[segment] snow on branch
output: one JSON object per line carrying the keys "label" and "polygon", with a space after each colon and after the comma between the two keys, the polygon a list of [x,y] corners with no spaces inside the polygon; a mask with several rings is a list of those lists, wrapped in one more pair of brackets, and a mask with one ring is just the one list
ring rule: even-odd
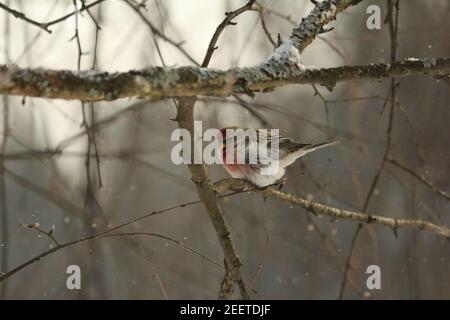
{"label": "snow on branch", "polygon": [[319,33],[325,33],[324,26],[336,18],[337,14],[345,10],[349,7],[359,4],[362,0],[330,0],[326,1],[316,2],[315,8],[309,13],[307,17],[303,18],[299,26],[292,31],[290,38],[293,44],[298,50],[301,53],[314,39]]}
{"label": "snow on branch", "polygon": [[121,98],[144,97],[159,99],[174,97],[192,97],[198,95],[219,96],[223,97],[238,93],[252,94],[259,91],[267,91],[286,84],[315,84],[333,86],[339,82],[360,79],[372,79],[377,80],[393,76],[398,77],[419,74],[430,74],[435,77],[450,73],[450,58],[422,59],[408,59],[391,63],[382,63],[354,66],[343,66],[331,68],[306,68],[298,62],[296,57],[288,45],[282,46],[283,50],[277,50],[266,62],[253,67],[241,68],[235,68],[225,71],[215,69],[194,67],[165,68],[161,67],[152,67],[146,69],[112,73],[97,71],[81,71],[34,69],[23,69],[15,67],[0,66],[0,94],[40,97],[55,99],[78,99],[86,101],[113,100]]}
{"label": "snow on branch", "polygon": [[[63,70],[58,71],[39,69],[22,69],[15,67],[0,66],[0,94],[5,94],[60,99],[77,99],[86,101],[113,100],[121,98],[144,97],[159,99],[174,97],[191,97],[199,95],[226,96],[237,93],[245,93],[251,95],[256,91],[266,91],[288,83],[302,83],[323,84],[329,87],[338,81],[349,80],[353,78],[370,77],[371,68],[357,67],[309,70],[300,64],[299,55],[316,36],[324,31],[324,26],[335,18],[337,14],[349,7],[357,4],[362,0],[329,0],[315,3],[315,7],[291,33],[289,40],[285,40],[267,60],[266,62],[253,67],[232,69],[225,71],[194,67],[168,68],[157,67],[120,73],[113,73],[89,71],[76,72]],[[413,69],[403,68],[404,73],[416,72],[421,73],[434,68],[424,68],[419,62]],[[382,77],[389,76],[381,65],[378,72]],[[245,10],[254,3],[251,1],[241,9]]]}

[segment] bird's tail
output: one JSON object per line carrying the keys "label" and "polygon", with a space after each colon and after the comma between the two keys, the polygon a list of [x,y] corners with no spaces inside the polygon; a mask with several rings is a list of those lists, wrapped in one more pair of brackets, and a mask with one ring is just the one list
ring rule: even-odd
{"label": "bird's tail", "polygon": [[339,144],[339,141],[334,141],[330,142],[326,142],[317,144],[309,144],[307,145],[303,144],[299,144],[297,148],[293,151],[289,152],[283,160],[283,166],[286,167],[293,163],[295,160],[303,156],[319,149],[334,145]]}
{"label": "bird's tail", "polygon": [[306,152],[307,153],[311,152],[327,147],[335,145],[340,144],[340,141],[336,141],[331,141],[317,144],[313,144],[305,146],[304,149]]}

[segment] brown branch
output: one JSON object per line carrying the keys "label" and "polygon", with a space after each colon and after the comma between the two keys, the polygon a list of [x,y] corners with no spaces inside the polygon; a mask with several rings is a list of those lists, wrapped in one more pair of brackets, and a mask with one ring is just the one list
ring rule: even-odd
{"label": "brown branch", "polygon": [[36,256],[17,266],[11,270],[4,273],[0,275],[0,282],[5,280],[29,266],[58,251],[64,248],[72,246],[80,243],[94,240],[102,238],[108,236],[114,232],[124,228],[135,223],[160,214],[175,210],[175,209],[182,208],[193,205],[201,203],[201,201],[191,201],[178,205],[167,208],[160,210],[151,212],[139,217],[116,226],[105,230],[105,231],[85,237],[81,238],[61,244],[41,253]]}
{"label": "brown branch", "polygon": [[8,7],[4,4],[0,3],[0,8],[6,11],[11,14],[16,18],[20,19],[28,23],[38,27],[45,31],[51,34],[51,30],[48,29],[48,25],[44,23],[38,22],[34,20],[29,18],[23,13]]}
{"label": "brown branch", "polygon": [[[236,68],[225,71],[213,70],[190,67],[174,68],[150,68],[145,70],[122,73],[74,73],[67,71],[54,71],[0,68],[0,93],[55,98],[89,100],[110,100],[129,97],[153,97],[157,98],[180,97],[190,97],[201,95],[227,96],[232,94],[241,93],[251,94],[255,91],[269,90],[289,83],[320,84],[332,87],[336,82],[362,78],[375,79],[396,75],[400,76],[409,74],[432,73],[450,69],[450,58],[417,60],[411,59],[390,64],[374,64],[367,66],[359,66],[306,70],[297,63],[283,59],[275,59],[273,56],[264,63],[250,68]],[[314,9],[291,34],[290,41],[301,52],[313,40],[315,36],[323,31],[323,27],[349,6],[357,4],[361,0],[331,0],[318,3]],[[224,21],[231,17],[235,16],[230,12]],[[210,46],[216,43],[212,40]]]}
{"label": "brown branch", "polygon": [[[226,299],[230,297],[234,290],[235,283],[237,284],[242,299],[246,300],[251,299],[243,278],[241,270],[241,262],[238,256],[232,240],[230,231],[215,193],[205,165],[201,164],[192,164],[187,166],[191,173],[191,179],[196,186],[197,192],[207,211],[214,228],[217,235],[225,257],[224,261],[225,265],[226,271],[219,290],[219,299]],[[208,65],[216,47],[217,41],[226,26],[233,24],[232,19],[243,13],[251,8],[255,0],[250,0],[246,5],[231,12],[226,13],[226,17],[217,28],[209,44],[208,49],[202,64],[202,68],[206,68]],[[196,96],[189,98],[177,99],[177,119],[179,127],[187,130],[194,136],[194,108],[196,100]]]}
{"label": "brown branch", "polygon": [[418,180],[433,191],[434,192],[438,194],[444,198],[448,201],[450,201],[450,194],[447,192],[439,188],[431,182],[425,177],[418,174],[411,169],[402,164],[396,160],[392,158],[388,157],[387,162],[388,162],[406,172]]}
{"label": "brown branch", "polygon": [[44,235],[50,239],[56,246],[59,246],[60,244],[57,240],[52,234],[54,230],[55,226],[54,224],[51,229],[48,231],[46,231],[40,228],[39,223],[22,223],[19,225],[26,229],[32,229],[37,231],[39,235],[43,234]]}
{"label": "brown branch", "polygon": [[88,5],[83,5],[79,11],[75,10],[72,12],[54,20],[47,22],[40,22],[33,20],[29,18],[23,13],[10,8],[5,5],[0,3],[0,8],[1,8],[10,13],[15,17],[24,21],[40,28],[49,33],[53,32],[48,28],[51,26],[60,23],[64,21],[78,12],[79,13],[84,11],[106,0],[98,0]]}
{"label": "brown branch", "polygon": [[[177,240],[160,234],[144,232],[135,232],[111,233],[113,229],[117,230],[119,228],[116,227],[101,233],[82,238],[72,241],[60,244],[52,237],[50,238],[55,242],[56,246],[38,255],[24,263],[9,271],[0,275],[0,282],[1,282],[7,279],[23,269],[62,249],[83,243],[100,239],[112,237],[135,236],[148,236],[167,240],[188,251],[217,266],[222,267],[218,263],[190,247]],[[24,225],[25,228],[34,229],[38,230],[39,233],[42,233],[50,237],[47,232],[42,231],[31,225]]]}
{"label": "brown branch", "polygon": [[[384,109],[389,97],[390,104],[386,138],[386,144],[384,154],[381,163],[378,167],[370,186],[361,211],[366,212],[378,183],[387,160],[389,156],[392,144],[392,133],[394,121],[394,117],[397,101],[397,81],[395,77],[391,77],[390,82],[390,87],[387,99],[382,109]],[[397,55],[398,22],[399,0],[387,0],[388,11],[386,17],[386,22],[389,26],[390,44],[390,63],[395,63]],[[346,283],[351,261],[357,241],[363,226],[363,224],[359,224],[356,229],[353,235],[352,240],[346,262],[344,274],[338,298],[342,299],[345,293]],[[396,230],[394,228],[395,235],[397,235]]]}
{"label": "brown branch", "polygon": [[[2,135],[2,140],[0,144],[0,217],[1,231],[0,242],[5,245],[0,247],[0,255],[1,259],[0,266],[1,270],[6,270],[9,268],[10,260],[9,251],[10,253],[9,242],[11,238],[9,230],[10,214],[9,210],[7,186],[4,168],[4,160],[3,156],[6,152],[8,148],[8,142],[10,138],[11,131],[10,114],[10,100],[8,96],[3,96],[1,100],[2,102],[2,128],[3,126]],[[4,40],[4,49],[3,51],[7,64],[10,60],[10,43],[11,38],[10,27],[10,18],[8,15],[4,21],[4,30],[3,34]],[[5,299],[8,291],[8,286],[6,285],[0,287],[0,299]],[[6,4],[10,3],[8,0]]]}
{"label": "brown branch", "polygon": [[263,30],[267,38],[271,44],[274,48],[278,45],[272,37],[270,32],[267,27],[264,15],[265,14],[265,10],[263,6],[261,6],[258,13],[259,13],[259,17],[261,24]]}
{"label": "brown branch", "polygon": [[169,300],[169,299],[166,288],[162,280],[157,271],[154,263],[153,260],[148,253],[148,249],[147,249],[139,238],[135,237],[133,237],[133,242],[137,247],[141,255],[149,264],[152,270],[152,275],[158,284],[158,285],[165,300]]}
{"label": "brown branch", "polygon": [[[274,87],[255,88],[251,85],[259,80],[266,79],[274,79],[304,74],[304,68],[298,59],[298,54],[291,52],[297,50],[301,53],[316,35],[323,32],[323,26],[336,16],[340,12],[349,6],[360,1],[338,0],[324,1],[328,6],[322,6],[323,3],[317,5],[315,9],[301,22],[299,27],[293,30],[290,38],[290,42],[286,42],[264,63],[252,68],[232,69],[224,74],[225,78],[219,81],[219,95],[230,95],[234,93],[244,93],[252,95],[254,90],[270,89]],[[223,298],[225,289],[230,292],[229,281],[230,277],[237,282],[243,299],[249,299],[247,290],[240,271],[240,262],[233,245],[228,228],[224,219],[205,166],[201,165],[189,165],[193,181],[196,185],[198,193],[208,212],[218,235],[225,255],[225,263],[228,270],[223,280],[219,296]],[[178,99],[178,113],[177,118],[180,128],[186,129],[193,135],[193,117],[195,100],[197,95],[206,93],[195,92],[192,98]],[[217,41],[221,33],[231,22],[236,16],[252,8],[254,0],[250,0],[247,4],[233,12],[227,13],[225,18],[216,30],[210,42],[202,67],[206,68],[216,47]],[[216,77],[208,77],[206,69],[200,69],[198,74],[193,77],[185,74],[177,79],[185,79],[192,83],[204,79],[208,81],[213,80],[213,87],[217,86]],[[240,89],[238,91],[234,90],[237,85]],[[337,9],[335,3],[340,3]],[[311,28],[312,24],[318,28]],[[184,94],[174,96],[188,96]],[[303,32],[306,27],[307,33]],[[212,70],[216,73],[220,71]]]}
{"label": "brown branch", "polygon": [[213,185],[217,193],[224,193],[225,191],[244,192],[256,192],[261,194],[267,198],[274,198],[303,208],[318,215],[328,216],[334,219],[338,219],[349,220],[362,223],[371,223],[389,227],[395,230],[402,228],[407,228],[421,230],[425,230],[435,234],[446,238],[450,238],[450,229],[446,227],[440,226],[424,220],[417,219],[391,218],[376,214],[346,210],[328,206],[320,203],[311,201],[304,198],[280,191],[278,189],[271,187],[263,189],[256,187],[246,180],[229,178],[220,180]]}
{"label": "brown branch", "polygon": [[[43,24],[47,27],[60,23],[64,21],[70,17],[76,14],[77,14],[77,11],[75,9],[74,11],[61,17],[51,21],[44,23]],[[93,2],[88,5],[82,6],[82,8],[78,10],[78,14],[93,7],[107,0],[98,0]]]}
{"label": "brown branch", "polygon": [[[229,190],[234,192],[218,196],[218,198],[227,198],[234,195],[243,193],[254,192],[260,193],[266,197],[271,197],[303,208],[310,211],[313,210],[316,214],[328,216],[334,219],[341,219],[367,223],[369,222],[389,227],[396,229],[401,227],[428,231],[447,238],[450,238],[450,229],[445,227],[439,226],[429,222],[421,220],[389,218],[372,214],[367,214],[331,207],[282,192],[274,188],[261,189],[256,187],[249,182],[239,179],[223,179],[213,184],[214,191],[218,193],[223,193]],[[12,269],[0,275],[0,282],[4,281],[27,267],[60,250],[83,242],[96,240],[107,237],[113,237],[117,231],[138,222],[160,214],[169,212],[178,209],[202,203],[202,201],[198,200],[184,203],[160,210],[151,212],[132,220],[111,228],[99,233],[72,241],[61,244],[42,253],[34,257]],[[122,233],[129,236],[138,235],[137,233]],[[212,262],[217,266],[217,262]]]}
{"label": "brown branch", "polygon": [[220,36],[223,31],[227,26],[236,24],[232,20],[242,13],[251,9],[253,5],[256,0],[250,0],[248,3],[234,11],[225,13],[226,17],[219,25],[213,35],[211,39],[205,56],[201,65],[203,67],[207,67],[215,50],[217,49],[216,45],[218,40]]}
{"label": "brown branch", "polygon": [[123,232],[119,233],[107,233],[97,238],[117,237],[124,236],[146,236],[159,238],[171,242],[187,251],[192,253],[198,256],[204,260],[218,267],[222,268],[222,266],[216,261],[203,254],[189,246],[180,241],[170,237],[163,235],[155,233],[145,232]]}
{"label": "brown branch", "polygon": [[[203,202],[199,200],[187,202],[177,205],[160,210],[151,212],[143,215],[139,217],[118,225],[105,230],[105,231],[85,237],[64,243],[58,245],[52,248],[37,255],[12,269],[6,272],[0,274],[0,283],[31,265],[42,260],[44,258],[62,249],[84,242],[91,241],[115,235],[117,233],[113,233],[135,223],[163,213],[166,213],[180,208],[184,208],[190,206],[202,203]],[[241,192],[237,192],[232,194],[220,196],[220,198],[225,198],[239,193]],[[217,265],[218,264],[210,259],[213,264]],[[127,233],[127,235],[131,235],[131,233]],[[159,237],[164,237],[160,235]]]}
{"label": "brown branch", "polygon": [[175,97],[191,97],[199,95],[220,96],[224,97],[240,93],[251,94],[256,91],[267,91],[288,84],[315,84],[333,86],[338,82],[353,80],[366,79],[378,80],[394,76],[406,76],[422,74],[435,74],[441,72],[450,71],[450,57],[431,59],[409,59],[388,63],[313,69],[305,69],[296,64],[286,64],[273,58],[265,63],[249,68],[235,68],[225,71],[192,67],[167,68],[159,67],[152,67],[146,69],[112,73],[88,70],[78,72],[65,70],[23,69],[13,66],[8,67],[0,64],[0,94],[4,94],[59,99],[77,99],[85,101],[115,100],[120,98],[143,97],[153,98],[154,100]]}
{"label": "brown branch", "polygon": [[200,64],[185,50],[182,47],[183,42],[177,42],[174,40],[168,37],[161,31],[142,13],[141,8],[132,2],[128,0],[124,0],[125,3],[129,6],[138,14],[141,19],[149,28],[153,34],[155,36],[159,37],[170,44],[183,54],[187,59],[191,61],[194,65],[199,66]]}
{"label": "brown branch", "polygon": [[[256,8],[252,9],[254,11],[259,12],[260,16],[261,23],[264,31],[270,42],[275,45],[275,41],[272,40],[270,35],[268,32],[264,19],[263,20],[260,14],[273,15],[286,21],[293,26],[297,26],[297,24],[290,15],[286,15],[256,2],[255,4]],[[343,61],[347,61],[345,54],[335,45],[331,41],[326,38],[322,36],[318,36],[317,38],[324,42],[327,45],[339,56],[341,57]]]}
{"label": "brown branch", "polygon": [[254,11],[259,12],[262,8],[266,14],[267,12],[267,15],[273,15],[286,21],[295,27],[297,26],[297,22],[289,15],[287,15],[281,12],[279,12],[273,9],[256,2],[255,5],[256,8],[253,8],[252,11]]}
{"label": "brown branch", "polygon": [[81,219],[85,223],[87,223],[85,219],[88,216],[89,212],[88,210],[81,208],[74,204],[70,201],[62,197],[56,192],[52,190],[48,190],[36,184],[8,169],[4,167],[2,169],[4,175],[11,179],[13,181],[19,186],[29,191],[39,197],[45,200],[59,208],[65,212],[74,216]]}
{"label": "brown branch", "polygon": [[[225,263],[229,266],[222,284],[219,296],[225,298],[225,291],[230,294],[231,290],[227,279],[232,278],[234,282],[238,285],[242,299],[246,300],[250,298],[248,291],[241,272],[241,263],[233,243],[227,222],[225,221],[222,210],[219,204],[205,165],[199,164],[190,164],[188,167],[191,173],[191,179],[195,185],[200,199],[203,203],[208,213],[217,235],[225,257]],[[178,119],[179,127],[188,130],[193,137],[194,133],[194,110],[195,98],[187,98],[178,100]]]}

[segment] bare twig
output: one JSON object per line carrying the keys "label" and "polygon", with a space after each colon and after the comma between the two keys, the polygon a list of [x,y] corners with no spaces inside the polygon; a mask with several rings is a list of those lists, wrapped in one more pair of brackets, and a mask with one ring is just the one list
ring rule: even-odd
{"label": "bare twig", "polygon": [[225,13],[226,17],[219,25],[213,35],[209,43],[207,51],[205,56],[201,65],[203,67],[208,67],[209,63],[214,52],[217,48],[216,44],[220,36],[223,31],[227,26],[236,24],[232,20],[242,13],[251,9],[253,5],[256,0],[250,0],[247,4],[231,12]]}
{"label": "bare twig", "polygon": [[[93,101],[89,102],[90,115],[90,119],[91,125],[88,124],[85,118],[84,120],[85,126],[87,133],[88,140],[88,144],[86,154],[86,162],[90,162],[90,151],[91,145],[93,146],[95,155],[96,165],[98,184],[98,189],[102,188],[102,181],[100,163],[100,157],[98,149],[97,141],[96,118],[96,114]],[[99,33],[101,28],[97,19],[93,16],[89,10],[87,10],[95,26],[94,49],[91,70],[95,70],[98,62],[98,57]],[[98,19],[101,20],[101,4],[99,4],[98,9]],[[87,169],[87,174],[91,175],[90,174],[89,163],[86,165]],[[82,0],[82,7],[86,6],[84,0]],[[91,188],[90,183],[88,183],[88,187]]]}
{"label": "bare twig", "polygon": [[39,235],[44,235],[50,239],[52,241],[53,241],[56,246],[59,246],[60,244],[54,236],[53,234],[52,234],[55,228],[55,225],[53,225],[51,229],[49,231],[45,231],[42,229],[40,227],[39,223],[21,223],[20,226],[27,229],[32,229],[37,231]]}
{"label": "bare twig", "polygon": [[[379,166],[371,184],[363,206],[363,213],[367,210],[381,175],[383,169],[389,156],[392,144],[392,131],[393,127],[395,110],[397,101],[397,82],[395,77],[391,77],[391,82],[388,96],[390,100],[390,107],[387,132],[386,137],[386,145],[385,150],[381,164]],[[390,60],[392,64],[396,61],[397,53],[398,22],[399,0],[387,0],[388,12],[386,17],[386,21],[389,25],[390,43]],[[344,295],[349,268],[356,244],[363,225],[359,223],[353,235],[348,256],[346,262],[344,274],[338,298],[342,299]],[[394,232],[396,232],[396,228],[394,228]]]}
{"label": "bare twig", "polygon": [[47,256],[64,248],[72,246],[80,243],[94,240],[102,238],[109,234],[124,228],[135,223],[156,215],[171,211],[176,209],[185,207],[201,203],[201,201],[191,201],[178,205],[161,210],[151,212],[137,218],[114,227],[108,229],[102,232],[78,239],[61,244],[44,252],[25,262],[19,265],[11,270],[0,275],[0,283],[27,267],[41,260]]}
{"label": "bare twig", "polygon": [[267,256],[268,252],[268,248],[270,239],[269,235],[267,235],[264,245],[263,252],[260,262],[259,262],[256,270],[251,279],[249,286],[250,290],[255,291],[254,286],[257,276],[262,272],[263,264]]}
{"label": "bare twig", "polygon": [[165,300],[169,300],[169,299],[166,288],[161,278],[156,270],[155,266],[152,260],[148,254],[145,249],[146,249],[141,240],[137,237],[133,237],[133,239],[137,246],[139,250],[139,251],[144,258],[149,263],[152,270],[152,275],[153,277],[157,282],[161,290],[161,292]]}
{"label": "bare twig", "polygon": [[147,25],[154,35],[159,37],[173,46],[183,54],[187,59],[191,61],[194,65],[199,66],[200,64],[185,50],[182,47],[183,42],[178,42],[168,37],[153,24],[141,11],[141,7],[137,6],[132,2],[128,0],[124,0],[124,2],[132,8],[139,16],[146,25]]}
{"label": "bare twig", "polygon": [[223,267],[217,262],[205,255],[196,250],[180,241],[167,236],[162,235],[154,233],[146,232],[122,232],[120,233],[111,233],[105,234],[100,237],[104,238],[108,237],[129,236],[145,236],[156,237],[165,240],[169,241],[186,250],[196,255],[210,263],[219,267],[219,269]]}
{"label": "bare twig", "polygon": [[[383,216],[340,209],[328,206],[286,193],[280,191],[274,188],[270,187],[263,189],[256,187],[247,181],[239,179],[224,179],[214,183],[214,189],[218,194],[223,193],[229,190],[234,192],[224,195],[220,195],[219,198],[226,198],[234,195],[251,192],[257,192],[269,197],[301,207],[308,211],[313,210],[316,214],[330,217],[334,219],[340,219],[366,223],[368,222],[389,227],[393,229],[406,228],[421,230],[426,230],[437,235],[450,238],[450,229],[423,220],[392,218],[388,218]],[[112,233],[138,222],[151,217],[178,209],[202,203],[201,200],[188,202],[157,211],[151,212],[132,220],[106,230],[97,234],[71,241],[50,249],[40,254],[0,276],[0,282],[5,280],[29,266],[41,260],[51,254],[64,248],[84,242],[103,238],[109,236],[114,237]],[[125,233],[129,236],[133,233]],[[214,262],[215,266],[219,263]]]}
{"label": "bare twig", "polygon": [[61,17],[51,21],[44,23],[40,23],[46,28],[58,24],[66,20],[70,17],[78,13],[80,13],[93,7],[107,0],[98,0],[84,6],[82,6],[82,8],[78,10],[74,10],[74,11]]}
{"label": "bare twig", "polygon": [[37,196],[51,203],[61,209],[65,212],[70,214],[80,219],[85,223],[89,212],[84,209],[79,207],[63,197],[53,190],[48,190],[36,184],[6,168],[3,168],[5,174],[13,181],[19,186],[31,192]]}
{"label": "bare twig", "polygon": [[388,157],[387,162],[388,162],[406,172],[415,178],[429,188],[434,192],[438,194],[442,197],[446,199],[448,202],[450,199],[450,194],[447,192],[439,188],[431,182],[425,177],[418,174],[398,161],[390,157]]}
{"label": "bare twig", "polygon": [[88,5],[83,4],[82,8],[79,10],[76,9],[72,12],[54,20],[47,22],[39,22],[29,18],[23,13],[8,7],[7,5],[0,3],[0,8],[10,13],[15,17],[35,26],[36,26],[45,31],[49,33],[53,32],[48,28],[51,26],[60,23],[64,21],[70,17],[80,12],[87,10],[106,0],[98,0]]}
{"label": "bare twig", "polygon": [[262,5],[259,10],[259,16],[262,28],[267,38],[274,48],[278,45],[272,37],[270,32],[267,27],[264,15],[265,15],[265,9]]}
{"label": "bare twig", "polygon": [[38,27],[45,31],[51,34],[51,30],[48,29],[48,25],[44,24],[46,23],[41,23],[29,18],[23,13],[8,7],[7,5],[0,3],[0,8],[6,11],[11,14],[16,18],[20,19],[28,23]]}
{"label": "bare twig", "polygon": [[[0,248],[0,258],[1,256],[0,272],[7,270],[9,267],[9,248],[10,244],[9,221],[8,203],[4,164],[4,160],[3,156],[6,152],[10,133],[10,99],[7,95],[2,97],[3,111],[3,124],[2,122],[3,129],[0,147],[0,208],[1,234],[0,243],[4,244]],[[4,53],[7,63],[9,63],[10,53],[10,20],[8,14],[4,21]],[[5,299],[8,291],[8,286],[6,285],[0,287],[0,298]],[[9,6],[9,0],[5,3]]]}

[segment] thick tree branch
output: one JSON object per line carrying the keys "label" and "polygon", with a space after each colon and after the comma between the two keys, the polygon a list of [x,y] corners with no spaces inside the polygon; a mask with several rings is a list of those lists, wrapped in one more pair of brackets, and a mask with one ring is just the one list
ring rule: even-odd
{"label": "thick tree branch", "polygon": [[308,200],[288,193],[282,192],[272,187],[262,189],[256,187],[248,181],[240,179],[222,179],[214,184],[215,192],[222,193],[226,191],[243,192],[257,192],[268,198],[274,198],[303,208],[317,215],[321,215],[328,216],[335,219],[351,220],[356,222],[365,223],[372,223],[390,227],[396,232],[400,228],[409,228],[413,229],[426,230],[433,233],[450,239],[450,229],[446,227],[440,226],[427,221],[398,218],[391,218],[374,214],[370,214],[331,207],[326,205]]}
{"label": "thick tree branch", "polygon": [[[234,246],[229,228],[225,219],[214,190],[205,165],[201,164],[192,164],[187,166],[191,173],[191,178],[196,187],[200,199],[203,203],[213,225],[223,252],[225,257],[224,262],[225,262],[226,272],[219,289],[219,299],[226,299],[230,297],[234,290],[235,282],[239,288],[240,294],[242,299],[247,300],[250,298],[241,270],[241,262]],[[196,100],[196,94],[192,97],[177,99],[177,107],[178,111],[177,118],[179,127],[188,130],[193,137],[194,133],[194,108]],[[226,13],[226,17],[216,30],[209,44],[208,49],[202,64],[203,69],[207,67],[215,49],[218,38],[227,25],[233,24],[232,19],[243,13],[251,8],[255,0],[250,0],[247,4],[231,12]],[[192,141],[192,147],[194,147],[194,141]]]}
{"label": "thick tree branch", "polygon": [[157,99],[161,99],[173,97],[191,97],[199,95],[218,96],[228,96],[239,93],[251,94],[256,91],[267,91],[286,84],[315,84],[332,86],[339,82],[351,80],[366,79],[376,80],[396,76],[405,76],[421,74],[430,74],[434,75],[450,71],[450,58],[408,59],[391,63],[382,63],[365,65],[307,69],[296,63],[290,63],[283,58],[279,59],[275,57],[262,64],[249,68],[234,68],[226,71],[194,67],[167,68],[159,67],[113,73],[87,70],[78,72],[65,70],[23,69],[15,67],[0,66],[0,94],[4,94],[59,99],[77,99],[87,101],[114,100],[119,98],[146,97]]}
{"label": "thick tree branch", "polygon": [[[198,195],[204,205],[216,232],[225,257],[225,262],[227,272],[226,277],[234,281],[222,281],[219,297],[224,298],[229,296],[223,293],[226,284],[227,293],[231,293],[235,282],[238,285],[242,299],[248,300],[250,297],[244,281],[241,270],[241,263],[232,240],[228,225],[223,215],[222,209],[219,204],[205,165],[199,164],[190,164],[188,167],[191,173],[191,178],[196,187]],[[178,99],[178,113],[177,115],[179,127],[188,130],[193,137],[194,135],[194,112],[195,98]]]}

